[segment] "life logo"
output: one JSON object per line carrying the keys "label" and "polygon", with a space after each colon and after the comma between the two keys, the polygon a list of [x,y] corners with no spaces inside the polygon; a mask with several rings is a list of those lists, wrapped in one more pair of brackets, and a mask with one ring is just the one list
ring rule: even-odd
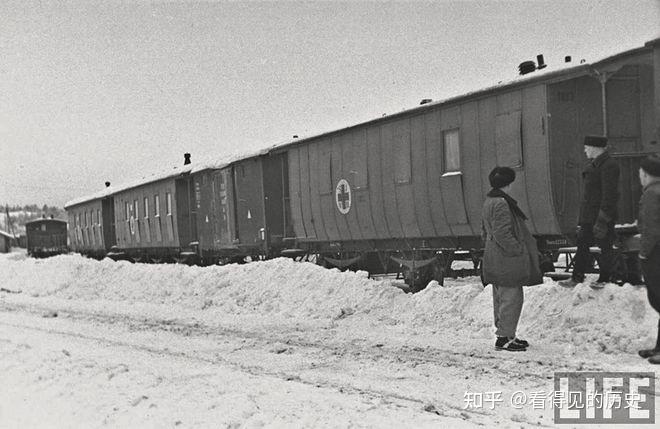
{"label": "life logo", "polygon": [[346,215],[350,211],[351,205],[351,189],[348,181],[344,179],[340,179],[337,184],[335,191],[335,199],[336,205],[340,213]]}
{"label": "life logo", "polygon": [[554,378],[554,391],[553,400],[555,424],[655,424],[655,372],[556,372]]}

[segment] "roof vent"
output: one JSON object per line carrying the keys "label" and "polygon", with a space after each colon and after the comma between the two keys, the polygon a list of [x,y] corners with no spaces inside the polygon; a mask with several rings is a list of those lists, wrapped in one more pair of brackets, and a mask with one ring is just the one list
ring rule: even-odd
{"label": "roof vent", "polygon": [[537,64],[538,62],[537,69],[540,70],[546,67],[547,66],[544,62],[544,58],[542,54],[538,54],[536,58],[537,58]]}
{"label": "roof vent", "polygon": [[423,99],[420,101],[420,105],[428,104],[428,103],[432,102],[432,99]]}
{"label": "roof vent", "polygon": [[525,61],[521,63],[520,63],[518,67],[520,75],[524,75],[535,71],[536,69],[536,64],[532,61]]}
{"label": "roof vent", "polygon": [[110,181],[106,181],[105,184],[106,187],[110,187],[111,183]]}
{"label": "roof vent", "polygon": [[189,153],[184,153],[184,165],[187,165],[191,163],[191,154]]}
{"label": "roof vent", "polygon": [[298,135],[293,135],[293,139],[297,139],[298,137]]}
{"label": "roof vent", "polygon": [[570,56],[565,56],[564,60],[566,64],[567,63],[570,63],[572,59],[572,57]]}

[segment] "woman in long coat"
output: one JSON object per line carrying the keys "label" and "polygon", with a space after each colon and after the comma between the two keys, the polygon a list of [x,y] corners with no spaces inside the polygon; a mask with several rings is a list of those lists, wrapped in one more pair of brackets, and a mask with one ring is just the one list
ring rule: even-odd
{"label": "woman in long coat", "polygon": [[488,193],[482,209],[482,225],[485,248],[483,259],[483,279],[485,284],[492,284],[493,291],[494,317],[497,338],[495,347],[499,350],[524,351],[528,346],[527,341],[516,338],[516,330],[522,309],[524,297],[522,287],[542,283],[542,273],[540,269],[536,241],[525,224],[526,217],[515,201],[508,193],[515,178],[515,171],[507,167],[495,167],[488,176],[493,189]]}

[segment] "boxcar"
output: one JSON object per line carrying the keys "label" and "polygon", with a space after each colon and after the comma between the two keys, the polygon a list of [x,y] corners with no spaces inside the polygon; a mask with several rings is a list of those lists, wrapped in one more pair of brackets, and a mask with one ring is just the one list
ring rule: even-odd
{"label": "boxcar", "polygon": [[122,258],[146,262],[179,261],[204,264],[243,261],[247,258],[260,259],[276,255],[284,247],[285,225],[287,217],[287,181],[285,157],[257,154],[234,161],[191,163],[112,188],[107,188],[103,192],[67,203],[66,208],[72,223],[71,239],[75,251],[91,256],[108,255],[116,259]]}
{"label": "boxcar", "polygon": [[657,150],[660,124],[660,39],[639,48],[590,64],[564,67],[560,70],[539,72],[512,82],[439,102],[425,104],[417,108],[286,145],[272,152],[288,157],[289,187],[292,223],[297,247],[307,252],[321,254],[331,265],[340,266],[363,263],[371,256],[370,271],[388,271],[391,258],[415,275],[425,265],[431,278],[441,273],[458,252],[467,252],[476,263],[481,249],[481,206],[489,187],[487,175],[495,165],[514,167],[518,176],[511,193],[529,217],[529,224],[542,249],[549,251],[570,242],[576,225],[580,196],[580,174],[586,159],[583,153],[583,137],[589,134],[608,135],[611,152],[621,165],[619,223],[630,223],[635,221],[640,190],[637,173],[639,158]]}
{"label": "boxcar", "polygon": [[115,232],[115,224],[113,190],[107,183],[105,189],[96,194],[86,198],[82,198],[68,202],[65,206],[68,216],[68,224],[69,242],[72,250],[87,256],[98,258],[104,257],[116,243]]}
{"label": "boxcar", "polygon": [[191,211],[191,238],[196,245],[196,252],[205,263],[221,263],[233,261],[243,262],[248,256],[253,260],[277,256],[285,246],[284,240],[289,222],[288,205],[288,179],[285,156],[258,154],[237,160],[216,168],[200,168],[193,171],[185,183],[178,186],[179,194],[187,192],[190,197],[181,199],[180,207]]}
{"label": "boxcar", "polygon": [[[210,167],[197,168],[190,163],[188,154],[184,165],[118,187],[113,193],[113,209],[115,221],[115,233],[116,245],[110,255],[115,258],[125,258],[145,262],[179,261],[198,262],[201,256],[199,231],[204,229],[204,225],[200,225],[200,216],[209,220],[206,206],[202,207],[202,197],[201,179],[213,176],[218,169]],[[204,246],[208,243],[204,238]]]}
{"label": "boxcar", "polygon": [[28,255],[35,257],[46,257],[68,252],[67,241],[67,222],[62,220],[45,218],[31,221],[26,223],[27,251]]}
{"label": "boxcar", "polygon": [[231,166],[233,179],[232,190],[235,214],[234,227],[236,243],[246,252],[258,257],[279,256],[280,252],[286,247],[285,236],[292,236],[290,216],[287,156],[283,154],[268,154],[264,153],[234,162]]}

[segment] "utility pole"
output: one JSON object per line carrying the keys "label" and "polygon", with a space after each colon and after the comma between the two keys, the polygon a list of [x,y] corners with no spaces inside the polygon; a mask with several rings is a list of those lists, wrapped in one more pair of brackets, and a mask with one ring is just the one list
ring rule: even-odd
{"label": "utility pole", "polygon": [[7,203],[5,206],[6,222],[5,227],[7,230],[7,232],[10,232],[14,238],[16,238],[15,234],[13,232],[13,227],[10,220],[9,209],[9,207]]}

